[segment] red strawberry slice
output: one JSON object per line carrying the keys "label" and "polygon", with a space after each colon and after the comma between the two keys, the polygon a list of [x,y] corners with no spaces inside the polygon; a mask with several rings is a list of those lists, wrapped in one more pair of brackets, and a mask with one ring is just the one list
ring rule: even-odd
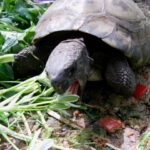
{"label": "red strawberry slice", "polygon": [[103,118],[99,120],[100,125],[105,129],[107,129],[105,130],[109,133],[112,133],[119,129],[123,128],[124,125],[123,124],[119,119],[113,118]]}
{"label": "red strawberry slice", "polygon": [[145,94],[148,88],[148,86],[140,84],[139,83],[136,87],[136,89],[133,95],[134,98],[139,99]]}

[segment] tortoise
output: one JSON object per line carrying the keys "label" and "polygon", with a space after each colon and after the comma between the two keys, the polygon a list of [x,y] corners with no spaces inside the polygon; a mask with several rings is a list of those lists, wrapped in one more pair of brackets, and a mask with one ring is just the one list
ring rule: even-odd
{"label": "tortoise", "polygon": [[148,20],[136,3],[130,0],[70,0],[72,1],[64,0],[56,0],[41,17],[35,29],[36,34],[33,40],[33,45],[25,49],[18,54],[15,59],[16,60],[13,65],[16,76],[24,76],[28,74],[37,72],[42,63],[45,64],[45,69],[52,84],[56,91],[61,94],[65,92],[69,87],[75,83],[79,83],[82,92],[86,84],[87,80],[93,81],[102,80],[106,80],[107,84],[115,91],[120,94],[126,96],[132,96],[135,90],[136,84],[136,78],[133,70],[141,66],[148,64],[150,60],[150,27]]}

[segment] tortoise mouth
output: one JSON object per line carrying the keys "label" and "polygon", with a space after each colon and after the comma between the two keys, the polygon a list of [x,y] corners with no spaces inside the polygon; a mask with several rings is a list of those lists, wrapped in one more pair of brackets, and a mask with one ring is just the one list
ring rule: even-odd
{"label": "tortoise mouth", "polygon": [[79,86],[80,86],[78,81],[75,81],[75,82],[71,84],[67,91],[68,94],[76,94],[77,95],[78,94]]}

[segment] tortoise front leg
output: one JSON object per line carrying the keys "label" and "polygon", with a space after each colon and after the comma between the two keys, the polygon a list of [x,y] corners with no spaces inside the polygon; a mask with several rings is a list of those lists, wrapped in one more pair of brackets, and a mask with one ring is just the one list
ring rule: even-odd
{"label": "tortoise front leg", "polygon": [[40,58],[36,55],[37,47],[33,45],[24,49],[15,56],[15,62],[13,64],[13,69],[15,77],[25,77],[29,75],[35,75],[41,72],[42,68],[42,60],[40,60]]}
{"label": "tortoise front leg", "polygon": [[110,58],[110,60],[108,62],[106,69],[105,76],[108,84],[112,89],[118,93],[127,97],[132,96],[135,90],[136,84],[135,75],[133,71],[130,67],[128,62],[125,56],[120,55],[116,55],[115,57]]}

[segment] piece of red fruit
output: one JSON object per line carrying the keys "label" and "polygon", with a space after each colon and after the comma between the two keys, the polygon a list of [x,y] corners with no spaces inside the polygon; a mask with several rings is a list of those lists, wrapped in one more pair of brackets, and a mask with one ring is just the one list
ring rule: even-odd
{"label": "piece of red fruit", "polygon": [[103,118],[99,120],[100,125],[109,133],[112,133],[119,129],[123,128],[124,125],[119,119],[115,118]]}
{"label": "piece of red fruit", "polygon": [[145,94],[148,88],[148,86],[140,84],[139,83],[136,87],[136,89],[133,95],[134,98],[139,99]]}

